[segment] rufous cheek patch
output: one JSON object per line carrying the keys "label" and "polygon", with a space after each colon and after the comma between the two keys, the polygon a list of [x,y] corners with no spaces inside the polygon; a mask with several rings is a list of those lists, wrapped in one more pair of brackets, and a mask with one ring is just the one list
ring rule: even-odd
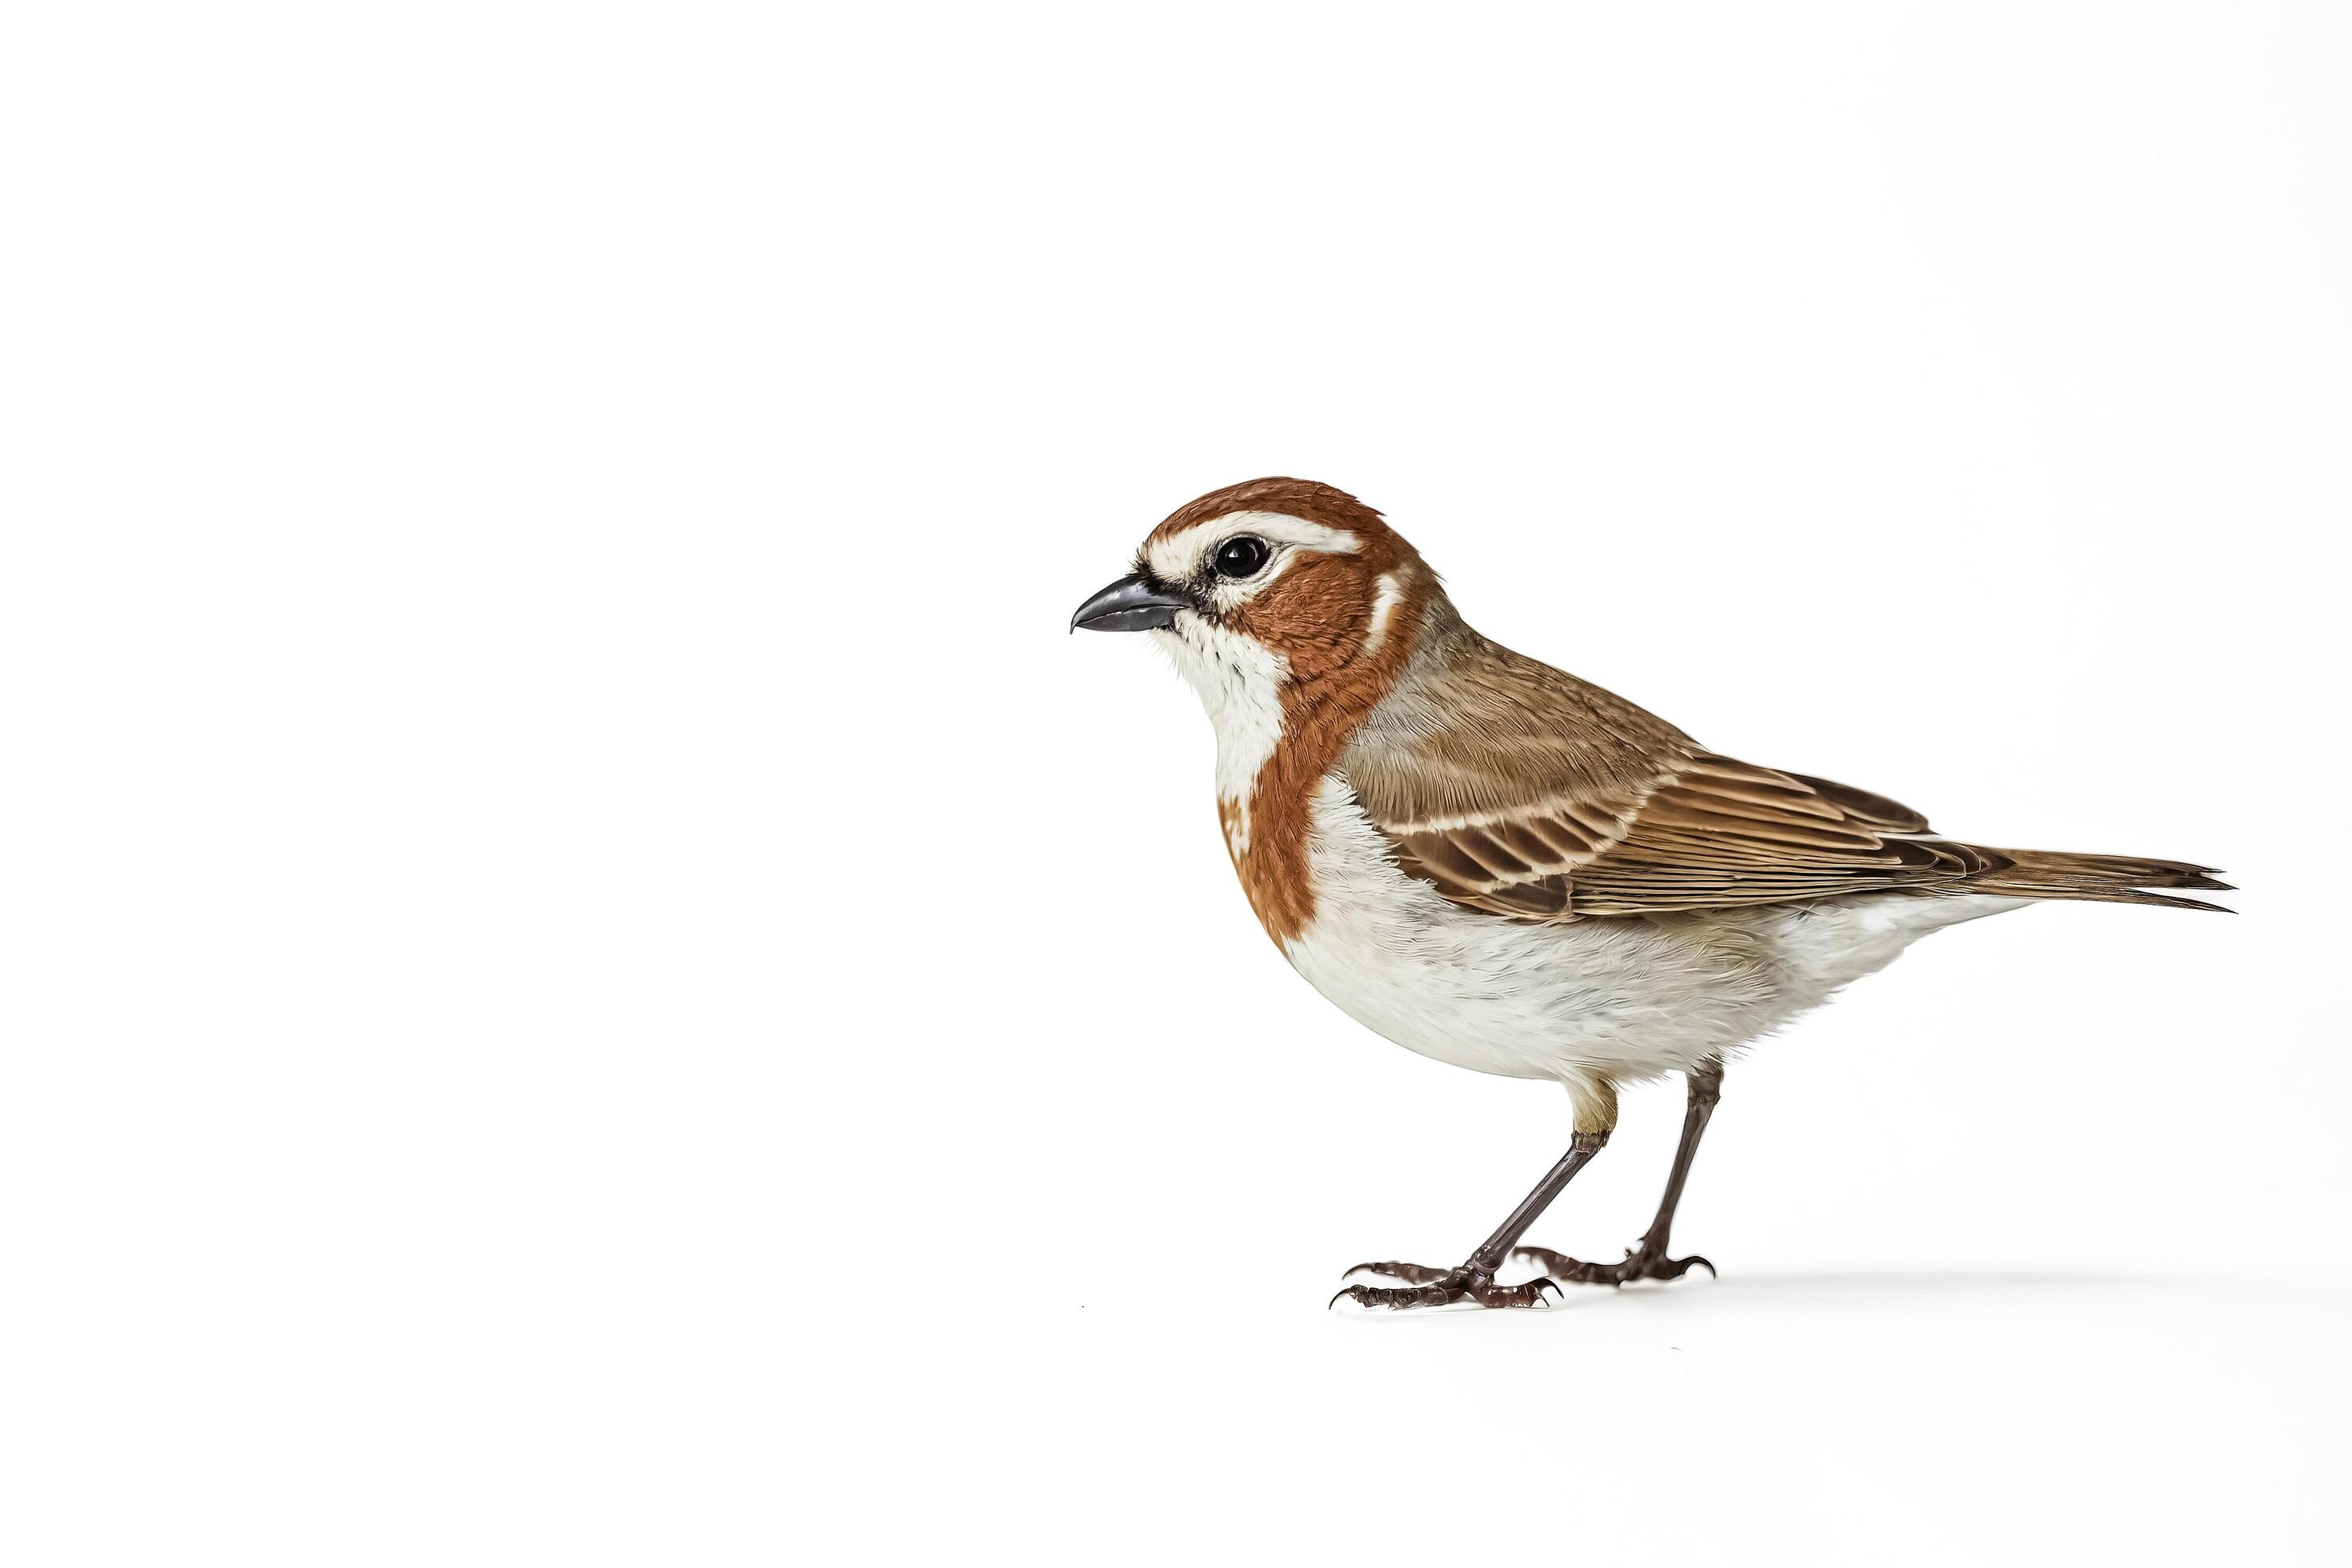
{"label": "rufous cheek patch", "polygon": [[1235,629],[1286,657],[1293,680],[1315,682],[1340,668],[1361,651],[1367,639],[1373,596],[1373,584],[1359,562],[1349,556],[1309,554],[1296,560],[1272,583],[1232,617]]}

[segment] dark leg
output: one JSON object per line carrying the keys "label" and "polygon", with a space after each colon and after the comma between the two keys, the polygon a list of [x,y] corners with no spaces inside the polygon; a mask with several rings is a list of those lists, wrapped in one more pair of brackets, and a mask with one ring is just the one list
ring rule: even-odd
{"label": "dark leg", "polygon": [[1720,1095],[1722,1070],[1717,1063],[1689,1073],[1685,1120],[1664,1197],[1651,1227],[1622,1263],[1606,1265],[1584,1262],[1543,1247],[1517,1247],[1511,1251],[1514,1258],[1538,1265],[1549,1278],[1568,1282],[1621,1284],[1638,1279],[1675,1279],[1696,1265],[1716,1273],[1711,1262],[1696,1256],[1676,1259],[1666,1257],[1673,1220],[1701,1139]]}
{"label": "dark leg", "polygon": [[1467,1298],[1487,1307],[1533,1307],[1552,1282],[1540,1279],[1516,1287],[1496,1287],[1493,1277],[1525,1231],[1607,1142],[1608,1131],[1577,1133],[1569,1151],[1493,1234],[1463,1264],[1450,1270],[1407,1263],[1387,1262],[1359,1265],[1347,1274],[1361,1271],[1409,1280],[1411,1289],[1348,1285],[1332,1298],[1349,1297],[1361,1305],[1397,1309],[1445,1304]]}

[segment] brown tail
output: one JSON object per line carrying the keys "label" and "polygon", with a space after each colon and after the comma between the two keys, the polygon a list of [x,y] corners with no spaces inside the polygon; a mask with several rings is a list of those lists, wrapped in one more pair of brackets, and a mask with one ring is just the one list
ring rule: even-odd
{"label": "brown tail", "polygon": [[2231,890],[2231,885],[2213,879],[2210,868],[2174,861],[2097,854],[1986,849],[1994,865],[1965,880],[1969,890],[2037,899],[2105,901],[2230,912],[2224,906],[2146,890],[2151,889],[2186,889]]}

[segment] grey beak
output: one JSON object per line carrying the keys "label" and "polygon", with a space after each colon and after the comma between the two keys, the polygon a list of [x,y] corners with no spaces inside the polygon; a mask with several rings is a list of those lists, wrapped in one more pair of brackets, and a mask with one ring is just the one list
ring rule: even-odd
{"label": "grey beak", "polygon": [[1079,607],[1072,618],[1071,630],[1136,631],[1164,628],[1171,626],[1177,610],[1192,607],[1187,600],[1154,588],[1139,574],[1121,578],[1093,595]]}

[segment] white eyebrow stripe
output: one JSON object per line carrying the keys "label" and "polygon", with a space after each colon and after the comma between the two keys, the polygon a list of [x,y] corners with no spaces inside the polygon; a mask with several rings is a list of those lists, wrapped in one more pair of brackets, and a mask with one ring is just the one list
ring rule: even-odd
{"label": "white eyebrow stripe", "polygon": [[1332,553],[1353,553],[1360,551],[1360,541],[1352,532],[1279,513],[1243,510],[1221,515],[1148,545],[1145,562],[1156,576],[1171,583],[1189,579],[1196,570],[1208,536],[1248,532],[1266,540],[1269,543],[1292,546],[1295,550]]}

